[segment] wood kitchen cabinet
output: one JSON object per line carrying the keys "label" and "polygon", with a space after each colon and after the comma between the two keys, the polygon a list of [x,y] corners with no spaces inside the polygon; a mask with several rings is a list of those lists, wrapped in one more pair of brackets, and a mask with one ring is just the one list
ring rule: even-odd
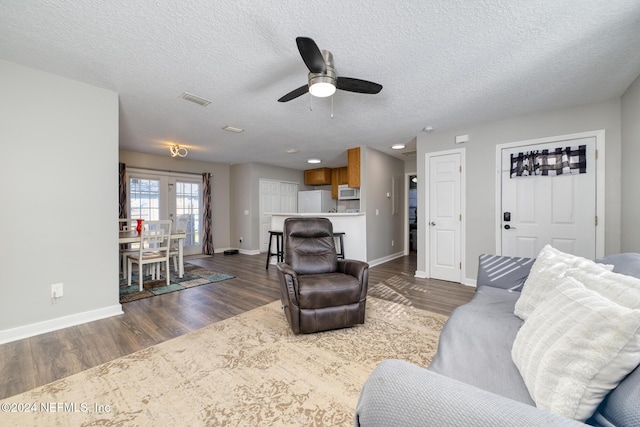
{"label": "wood kitchen cabinet", "polygon": [[331,181],[332,187],[332,198],[337,200],[338,196],[338,185],[344,185],[348,184],[348,167],[341,167],[339,168],[335,168],[331,170],[332,177]]}
{"label": "wood kitchen cabinet", "polygon": [[313,186],[314,185],[329,185],[332,183],[331,168],[317,168],[315,169],[304,170],[304,179],[305,185]]}
{"label": "wood kitchen cabinet", "polygon": [[354,188],[359,188],[361,184],[360,179],[360,147],[356,147],[348,150],[348,164],[347,168],[348,180],[348,186]]}

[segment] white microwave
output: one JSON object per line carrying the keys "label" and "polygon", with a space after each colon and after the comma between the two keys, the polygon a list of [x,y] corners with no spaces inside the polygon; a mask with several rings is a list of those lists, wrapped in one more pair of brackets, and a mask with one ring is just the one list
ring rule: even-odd
{"label": "white microwave", "polygon": [[360,188],[352,188],[347,185],[339,185],[338,188],[338,200],[356,200],[360,199]]}

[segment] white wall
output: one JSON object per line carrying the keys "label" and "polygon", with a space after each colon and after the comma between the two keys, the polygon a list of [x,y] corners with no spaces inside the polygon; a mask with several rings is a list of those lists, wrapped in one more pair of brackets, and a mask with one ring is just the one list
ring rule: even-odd
{"label": "white wall", "polygon": [[119,151],[119,161],[125,163],[127,168],[135,168],[152,169],[165,171],[201,174],[205,172],[211,173],[212,194],[212,229],[214,250],[218,253],[229,248],[231,243],[230,238],[230,166],[226,164],[195,161],[188,158],[170,158],[168,148],[166,156],[148,154],[124,150]]}
{"label": "white wall", "polygon": [[[606,191],[605,254],[618,253],[621,247],[620,224],[621,145],[620,100],[616,98],[608,101],[555,111],[547,111],[449,131],[419,134],[417,145],[417,162],[419,182],[425,182],[425,153],[461,147],[453,143],[456,135],[469,134],[470,142],[463,145],[466,149],[466,213],[466,264],[463,268],[466,279],[475,280],[478,256],[483,253],[495,253],[495,175],[495,148],[498,144],[602,129],[606,130],[606,172],[605,183]],[[425,271],[426,261],[425,256],[426,232],[419,232],[417,270]],[[425,204],[422,189],[418,199],[418,230],[426,230],[424,220]]]}
{"label": "white wall", "polygon": [[[2,297],[0,301],[0,343],[42,332],[120,313],[117,279],[118,275],[118,247],[116,219],[118,215],[118,97],[116,93],[15,64],[0,60],[0,122],[3,164],[0,173],[3,191],[0,219],[4,234],[0,241]],[[50,298],[50,284],[64,283],[64,296],[54,305]]]}
{"label": "white wall", "polygon": [[640,228],[638,224],[640,217],[640,192],[638,188],[640,180],[640,75],[632,84],[623,95],[621,99],[622,116],[621,120],[622,132],[622,195],[621,199],[622,205],[622,218],[621,222],[622,232],[621,252],[640,252]]}

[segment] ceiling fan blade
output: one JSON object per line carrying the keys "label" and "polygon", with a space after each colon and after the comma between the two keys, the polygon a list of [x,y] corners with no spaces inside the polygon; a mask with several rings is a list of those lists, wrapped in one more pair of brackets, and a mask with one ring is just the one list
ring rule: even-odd
{"label": "ceiling fan blade", "polygon": [[309,88],[307,84],[304,85],[290,92],[279,99],[278,98],[278,102],[287,102],[296,98],[308,92]]}
{"label": "ceiling fan blade", "polygon": [[376,94],[380,92],[382,88],[382,85],[372,82],[364,80],[346,77],[337,77],[337,89],[353,92],[369,94]]}
{"label": "ceiling fan blade", "polygon": [[303,60],[308,69],[313,73],[324,73],[326,70],[325,62],[321,52],[316,43],[311,38],[305,37],[297,37],[296,40],[297,46]]}

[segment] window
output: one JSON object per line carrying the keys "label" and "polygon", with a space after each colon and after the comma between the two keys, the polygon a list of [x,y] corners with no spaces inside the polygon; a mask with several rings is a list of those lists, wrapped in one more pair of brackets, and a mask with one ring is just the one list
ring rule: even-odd
{"label": "window", "polygon": [[146,220],[160,220],[160,181],[153,179],[145,179],[133,177],[129,179],[130,207],[130,218],[142,218]]}

